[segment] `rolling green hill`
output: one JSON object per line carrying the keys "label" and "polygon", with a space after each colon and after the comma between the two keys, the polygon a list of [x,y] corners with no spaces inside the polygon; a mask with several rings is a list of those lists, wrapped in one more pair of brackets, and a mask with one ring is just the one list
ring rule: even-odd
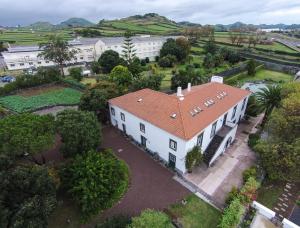
{"label": "rolling green hill", "polygon": [[61,28],[78,27],[89,27],[94,25],[95,24],[83,18],[71,18],[67,20],[60,23],[61,24],[56,25],[57,28]]}
{"label": "rolling green hill", "polygon": [[150,14],[132,16],[118,20],[112,20],[108,21],[104,20],[100,21],[99,28],[105,32],[110,31],[117,33],[124,33],[127,29],[135,33],[150,34],[175,34],[179,32],[183,28],[175,22],[157,14],[153,13],[148,13]]}

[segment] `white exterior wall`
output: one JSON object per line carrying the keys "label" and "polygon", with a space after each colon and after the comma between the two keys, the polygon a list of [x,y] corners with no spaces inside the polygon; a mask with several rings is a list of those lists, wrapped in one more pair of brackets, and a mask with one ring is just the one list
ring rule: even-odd
{"label": "white exterior wall", "polygon": [[[39,58],[38,55],[41,51],[29,51],[27,52],[3,52],[2,54],[5,62],[8,69],[11,70],[27,69],[31,67],[50,66],[54,66],[54,63],[50,61],[46,61],[42,58]],[[109,45],[105,45],[105,43],[101,39],[94,45],[77,45],[73,46],[78,50],[75,61],[71,61],[70,63],[77,63],[90,62],[97,61],[103,52],[107,50],[113,50],[119,53],[119,55],[122,55],[123,47],[123,42]],[[160,40],[155,40],[151,41],[139,42],[134,43],[134,47],[136,51],[136,56],[140,59],[145,59],[147,56],[151,61],[155,59],[156,56],[159,56],[159,53],[164,41]]]}
{"label": "white exterior wall", "polygon": [[[175,168],[185,174],[185,147],[186,141],[163,130],[150,123],[139,118],[116,106],[110,105],[110,111],[112,106],[115,111],[115,116],[111,115],[111,122],[114,127],[117,120],[118,124],[118,129],[122,130],[122,124],[126,124],[126,131],[127,135],[132,136],[136,142],[141,143],[141,135],[148,139],[147,140],[146,146],[150,151],[158,153],[161,158],[167,162],[169,161],[169,152],[176,156],[176,164]],[[169,140],[171,139],[177,142],[177,150],[175,151],[169,148]],[[140,123],[143,123],[145,126],[145,133],[140,131]],[[125,121],[121,121],[121,111],[125,116]]]}
{"label": "white exterior wall", "polygon": [[[176,156],[176,169],[183,173],[187,172],[186,171],[185,166],[185,156],[193,147],[197,145],[197,138],[200,133],[204,132],[202,144],[202,151],[204,152],[207,147],[212,139],[210,137],[212,125],[215,121],[205,128],[205,129],[188,141],[184,140],[165,131],[148,122],[143,120],[120,108],[116,106],[110,105],[110,109],[111,123],[115,126],[117,121],[118,125],[118,129],[123,131],[122,124],[126,124],[126,131],[127,135],[132,136],[136,142],[141,143],[141,135],[147,138],[147,142],[146,146],[150,151],[158,153],[161,158],[167,162],[169,161],[169,152]],[[232,141],[234,140],[237,128],[236,124],[232,125],[230,121],[234,106],[227,112],[228,114],[226,123],[230,126],[234,127],[230,133],[225,137],[223,143],[221,144],[219,154],[212,159],[214,160],[224,151],[221,147],[224,146],[228,138],[232,136]],[[243,117],[246,109],[247,103],[247,99],[243,110],[241,110],[243,102],[242,99],[238,104],[236,114],[234,119],[237,123],[240,116]],[[217,119],[217,123],[216,132],[222,128],[223,118],[226,113],[225,113]],[[171,139],[177,142],[177,150],[175,151],[169,148],[169,140]],[[143,123],[145,126],[145,133],[140,131],[140,123]],[[121,111],[125,116],[125,121],[121,121]],[[113,107],[115,111],[115,117],[111,113],[111,107]]]}
{"label": "white exterior wall", "polygon": [[[8,70],[14,70],[27,69],[33,67],[49,66],[53,66],[55,64],[51,61],[49,61],[37,56],[42,52],[38,51],[32,51],[30,52],[3,52],[2,54]],[[75,60],[70,62],[70,63],[74,63],[79,62],[77,63],[90,62],[95,61],[96,53],[95,54],[95,49],[93,45],[81,45],[74,47],[77,49],[78,53],[76,54],[76,58]]]}

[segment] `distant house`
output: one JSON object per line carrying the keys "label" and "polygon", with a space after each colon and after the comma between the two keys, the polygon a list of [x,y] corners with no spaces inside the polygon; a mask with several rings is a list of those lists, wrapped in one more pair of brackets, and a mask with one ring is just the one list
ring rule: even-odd
{"label": "distant house", "polygon": [[186,154],[195,146],[200,147],[204,156],[204,160],[209,166],[231,145],[235,138],[238,123],[244,116],[250,92],[242,89],[216,82],[213,82],[205,84],[191,87],[190,83],[187,89],[182,91],[179,86],[176,94],[168,95],[164,93],[155,91],[149,89],[145,89],[134,92],[109,100],[110,113],[110,117],[112,125],[119,129],[139,143],[143,147],[153,153],[157,153],[161,159],[162,159],[181,173],[186,173],[185,162]]}
{"label": "distant house", "polygon": [[[117,52],[121,55],[123,50],[124,37],[105,37],[103,38],[81,38],[70,41],[69,42],[70,45],[78,50],[75,60],[72,61],[68,64],[73,64],[90,62],[97,61],[103,52],[107,50],[113,50]],[[2,52],[2,54],[5,62],[8,69],[11,70],[26,69],[34,67],[45,66],[51,66],[55,64],[50,61],[45,60],[37,55],[42,51],[38,46],[34,46],[19,46],[9,47],[7,52]],[[164,42],[169,38],[174,38],[176,37],[156,36],[147,36],[136,36],[132,37],[132,41],[134,45],[134,49],[136,50],[136,56],[140,59],[144,59],[148,57],[150,60],[154,60],[156,56],[158,56],[161,48]]]}

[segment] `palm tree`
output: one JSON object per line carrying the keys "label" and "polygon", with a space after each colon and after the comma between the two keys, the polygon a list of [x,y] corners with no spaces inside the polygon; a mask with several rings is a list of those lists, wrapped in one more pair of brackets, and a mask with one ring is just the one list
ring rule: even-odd
{"label": "palm tree", "polygon": [[256,96],[261,108],[265,111],[265,113],[261,126],[264,127],[264,126],[267,121],[269,116],[272,112],[275,107],[279,107],[281,100],[281,87],[277,85],[272,85],[274,86],[269,86],[266,88],[261,89],[260,91],[256,93]]}

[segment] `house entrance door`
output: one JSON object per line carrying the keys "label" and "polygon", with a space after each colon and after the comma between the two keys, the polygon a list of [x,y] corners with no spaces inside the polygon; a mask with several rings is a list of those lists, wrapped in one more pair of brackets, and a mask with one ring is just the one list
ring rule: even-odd
{"label": "house entrance door", "polygon": [[175,169],[176,163],[176,156],[171,153],[169,153],[169,166],[174,169]]}

